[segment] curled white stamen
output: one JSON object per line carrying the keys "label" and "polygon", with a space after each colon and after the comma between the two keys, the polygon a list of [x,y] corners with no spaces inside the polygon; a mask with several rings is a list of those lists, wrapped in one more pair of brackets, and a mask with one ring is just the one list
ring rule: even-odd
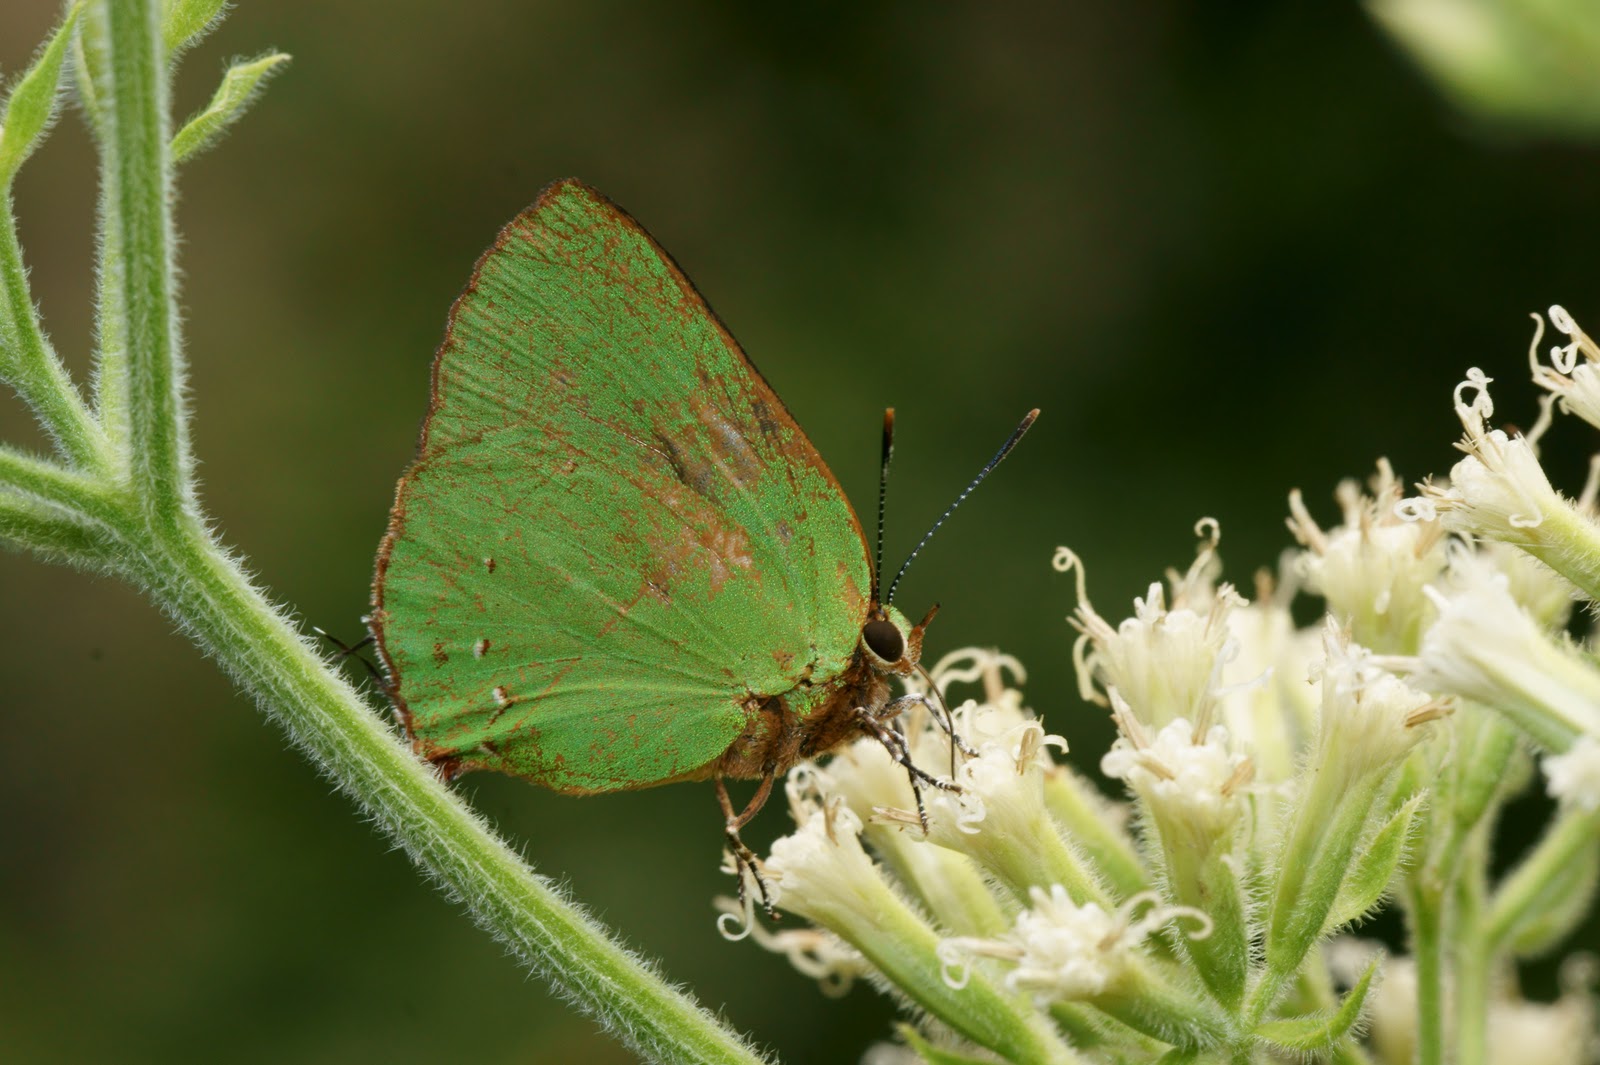
{"label": "curled white stamen", "polygon": [[1432,522],[1438,518],[1438,508],[1433,500],[1425,497],[1409,497],[1394,503],[1393,513],[1404,522]]}
{"label": "curled white stamen", "polygon": [[[1495,379],[1487,377],[1481,369],[1474,367],[1468,369],[1465,379],[1457,384],[1453,391],[1453,404],[1458,414],[1465,423],[1469,418],[1475,417],[1480,420],[1492,417],[1494,408],[1488,387]],[[1464,403],[1462,396],[1469,389],[1477,390],[1471,404]]]}

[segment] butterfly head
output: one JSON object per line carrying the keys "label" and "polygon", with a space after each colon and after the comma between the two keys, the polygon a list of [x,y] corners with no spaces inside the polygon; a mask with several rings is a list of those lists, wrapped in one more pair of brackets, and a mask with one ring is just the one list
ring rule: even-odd
{"label": "butterfly head", "polygon": [[879,672],[901,675],[910,675],[916,672],[921,656],[924,630],[938,610],[937,603],[920,622],[913,625],[906,616],[891,604],[875,605],[862,627],[859,645],[868,662]]}

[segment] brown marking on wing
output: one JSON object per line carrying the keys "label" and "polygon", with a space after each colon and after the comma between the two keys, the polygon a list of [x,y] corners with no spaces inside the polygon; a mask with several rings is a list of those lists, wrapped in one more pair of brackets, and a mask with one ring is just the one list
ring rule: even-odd
{"label": "brown marking on wing", "polygon": [[[430,462],[430,434],[444,401],[446,356],[457,349],[456,323],[463,304],[477,293],[486,262],[510,242],[543,240],[545,235],[528,221],[576,182],[568,180],[544,188],[535,204],[503,229],[475,266],[468,284],[451,309],[446,334],[431,367],[429,410],[423,424],[416,461],[397,486],[395,502],[375,566],[371,628],[389,679],[389,695],[418,752],[435,763],[446,777],[489,763],[421,741],[413,729],[413,716],[398,690],[401,678],[384,633],[391,620],[384,608],[384,587],[395,544],[404,537],[408,485]],[[865,558],[866,548],[860,524],[831,471],[766,380],[672,258],[631,217],[590,188],[583,191],[611,211],[617,220],[644,240],[665,265],[669,278],[679,286],[677,305],[684,315],[707,316],[728,352],[749,371],[749,380],[737,380],[738,398],[747,404],[757,428],[784,461],[772,465],[792,475],[791,466],[809,466],[842,498]],[[694,553],[703,549],[713,558],[713,589],[719,589],[737,567],[751,566],[747,533],[741,529],[700,539],[691,530],[678,536],[674,545],[680,556],[663,558],[662,572],[645,575],[639,592],[671,602],[671,570],[689,563]],[[728,483],[742,487],[761,475],[765,467],[748,439],[707,404],[696,403],[694,413],[699,432],[707,436],[700,454],[709,454]],[[665,460],[676,452],[683,474],[676,479],[691,491],[711,486],[682,459],[687,441],[657,442],[655,449]],[[863,621],[867,611],[865,593],[850,575],[851,565],[842,559],[840,608],[858,606]],[[558,371],[553,382],[575,409],[587,406],[569,374],[563,379]],[[702,779],[733,752],[732,746],[723,757],[672,779]],[[776,532],[786,545],[794,533],[785,521]],[[797,729],[791,725],[778,731],[821,735],[815,728]],[[666,781],[620,781],[618,786],[638,787]],[[759,716],[771,716],[773,696],[766,698]],[[468,434],[457,443],[483,439],[483,434]],[[493,573],[496,560],[484,557],[484,567]],[[762,732],[752,720],[745,730]],[[491,755],[498,749],[484,745]],[[553,775],[563,772],[559,763]]]}

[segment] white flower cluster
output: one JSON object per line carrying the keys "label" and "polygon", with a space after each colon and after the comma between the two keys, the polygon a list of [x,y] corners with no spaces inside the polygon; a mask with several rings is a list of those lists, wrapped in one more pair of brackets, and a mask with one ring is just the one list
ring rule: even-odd
{"label": "white flower cluster", "polygon": [[[724,934],[752,937],[837,994],[862,975],[893,991],[919,1019],[902,1044],[875,1047],[871,1060],[1080,1062],[1317,1060],[1489,1064],[1514,1045],[1520,1060],[1581,1063],[1589,1045],[1573,1035],[1579,993],[1551,1007],[1522,1001],[1505,977],[1519,958],[1551,950],[1582,920],[1600,875],[1600,672],[1589,644],[1566,633],[1573,602],[1600,600],[1600,547],[1592,484],[1574,499],[1557,492],[1539,464],[1536,437],[1556,409],[1600,425],[1600,350],[1562,309],[1550,318],[1568,338],[1533,375],[1553,395],[1530,438],[1491,427],[1490,378],[1474,368],[1454,392],[1465,457],[1411,498],[1386,461],[1367,485],[1339,485],[1339,523],[1322,528],[1298,491],[1290,495],[1288,525],[1300,547],[1253,581],[1253,602],[1222,579],[1217,522],[1201,521],[1196,560],[1134,600],[1131,615],[1113,623],[1090,602],[1083,562],[1061,547],[1054,567],[1076,575],[1073,657],[1083,698],[1108,710],[1119,735],[1098,766],[1127,796],[1115,802],[1067,762],[1068,744],[1023,707],[1021,664],[997,652],[972,648],[944,657],[912,691],[934,701],[978,689],[950,715],[959,743],[921,706],[896,725],[915,764],[945,786],[919,786],[875,738],[793,768],[785,785],[797,831],[775,842],[764,865],[775,903],[815,927],[770,933],[725,903]],[[1491,876],[1488,843],[1502,809],[1529,780],[1537,754],[1558,813],[1509,873]],[[1405,951],[1380,972],[1381,950],[1352,967],[1350,940],[1332,938],[1388,903],[1401,906],[1409,933]],[[1290,608],[1301,594],[1320,597],[1323,616],[1303,626]],[[1537,1018],[1560,1018],[1560,1032],[1541,1040]]]}

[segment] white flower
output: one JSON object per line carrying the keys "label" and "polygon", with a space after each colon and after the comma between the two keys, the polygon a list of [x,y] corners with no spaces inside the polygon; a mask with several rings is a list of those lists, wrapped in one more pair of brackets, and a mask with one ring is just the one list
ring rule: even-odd
{"label": "white flower", "polygon": [[1519,547],[1503,542],[1486,541],[1475,545],[1478,556],[1499,570],[1507,578],[1507,589],[1513,599],[1527,610],[1540,625],[1550,630],[1558,630],[1566,624],[1576,593],[1576,588],[1568,579]]}
{"label": "white flower", "polygon": [[[868,821],[877,807],[912,807],[915,801],[907,769],[896,761],[878,739],[868,737],[857,740],[835,752],[824,770],[813,763],[800,763],[791,769],[786,785],[792,808],[800,792],[837,796],[863,822]],[[913,761],[930,772],[939,773],[938,762],[927,764],[913,753]]]}
{"label": "white flower", "polygon": [[822,924],[833,925],[831,918],[838,910],[872,912],[868,887],[881,884],[879,874],[859,841],[861,822],[852,811],[832,802],[825,807],[811,810],[795,832],[774,842],[765,865],[773,904]]}
{"label": "white flower", "polygon": [[1409,685],[1378,665],[1371,653],[1350,640],[1349,634],[1330,617],[1323,626],[1324,663],[1318,668],[1322,697],[1318,749],[1313,765],[1321,771],[1338,773],[1345,786],[1355,785],[1371,773],[1387,769],[1402,760],[1423,735],[1421,726],[1447,714],[1447,704]]}
{"label": "white flower", "polygon": [[1296,771],[1298,754],[1316,731],[1316,689],[1306,681],[1312,661],[1321,653],[1315,630],[1296,630],[1288,605],[1293,589],[1275,589],[1265,575],[1258,579],[1256,602],[1230,610],[1227,622],[1238,652],[1229,672],[1241,680],[1226,686],[1220,694],[1220,718],[1238,750],[1248,751],[1259,780],[1275,783],[1289,779]]}
{"label": "white flower", "polygon": [[1550,796],[1565,805],[1591,811],[1600,809],[1600,741],[1589,734],[1578,738],[1566,753],[1545,755],[1542,764],[1547,780],[1547,790]]}
{"label": "white flower", "polygon": [[1236,653],[1226,621],[1229,611],[1246,602],[1228,583],[1213,587],[1215,559],[1214,537],[1185,575],[1172,574],[1173,604],[1168,609],[1161,584],[1152,582],[1145,597],[1134,599],[1135,615],[1113,628],[1092,606],[1086,595],[1081,562],[1066,548],[1057,549],[1056,569],[1078,568],[1078,606],[1070,621],[1082,634],[1074,651],[1081,693],[1088,699],[1109,706],[1105,689],[1116,688],[1144,723],[1158,727],[1179,717],[1206,725],[1212,720],[1224,669]]}
{"label": "white flower", "polygon": [[1210,934],[1210,918],[1191,908],[1161,906],[1155,892],[1141,893],[1112,913],[1094,904],[1076,905],[1061,884],[1047,890],[1036,886],[1030,890],[1031,907],[1019,915],[1013,928],[998,938],[958,937],[942,941],[937,951],[947,984],[960,989],[969,980],[971,960],[977,957],[999,958],[1011,965],[1004,984],[1014,991],[1031,992],[1041,1005],[1064,1000],[1092,998],[1109,992],[1140,954],[1139,947],[1149,934],[1181,917],[1192,918],[1200,927],[1197,936]]}
{"label": "white flower", "polygon": [[[1006,734],[1034,720],[1022,706],[1022,693],[1004,682],[1008,670],[1019,684],[1026,675],[1016,658],[983,648],[966,648],[946,654],[928,672],[941,703],[954,683],[982,683],[986,701],[981,704],[969,700],[952,711],[953,728],[969,748],[993,740],[1004,741]],[[805,762],[791,770],[791,804],[795,787],[837,796],[863,821],[870,824],[881,810],[915,811],[916,801],[907,769],[892,757],[881,741],[867,736],[835,752],[824,770]],[[903,731],[913,763],[929,774],[941,778],[951,774],[951,742],[945,725],[927,705],[916,708],[903,719]],[[907,683],[913,693],[932,696],[918,677]],[[938,790],[926,783],[921,789],[925,804]]]}
{"label": "white flower", "polygon": [[1576,323],[1564,308],[1555,304],[1549,308],[1550,319],[1555,328],[1571,339],[1567,345],[1553,347],[1550,352],[1551,363],[1547,365],[1539,361],[1537,348],[1543,332],[1543,322],[1537,314],[1532,316],[1537,324],[1535,335],[1528,352],[1534,382],[1554,394],[1561,410],[1578,416],[1592,425],[1600,427],[1600,364],[1600,348]]}
{"label": "white flower", "polygon": [[[1529,539],[1528,531],[1542,525],[1550,511],[1566,506],[1551,486],[1527,437],[1509,437],[1504,431],[1486,429],[1486,419],[1493,415],[1493,403],[1487,387],[1493,380],[1474,367],[1454,391],[1455,410],[1467,432],[1457,447],[1467,455],[1452,468],[1448,485],[1424,484],[1423,500],[1432,503],[1450,531],[1521,543]],[[1427,509],[1410,500],[1401,513],[1413,517],[1425,516]],[[1464,397],[1471,391],[1471,402]]]}
{"label": "white flower", "polygon": [[964,837],[982,832],[1010,844],[1023,843],[1047,824],[1043,793],[1044,774],[1051,764],[1046,748],[1053,746],[1065,752],[1067,745],[1064,738],[1046,734],[1041,723],[1012,710],[969,703],[957,711],[958,729],[975,747],[977,756],[964,759],[955,778],[961,791],[929,793],[924,795],[929,821],[929,840],[940,845],[963,850],[971,845]]}
{"label": "white flower", "polygon": [[1181,719],[1164,726],[1151,741],[1136,721],[1119,712],[1118,723],[1126,730],[1102,760],[1101,769],[1109,777],[1122,779],[1142,799],[1171,845],[1203,853],[1227,839],[1243,812],[1244,789],[1253,774],[1249,757],[1229,750],[1227,729],[1221,725],[1210,728],[1204,737],[1197,737],[1190,723]]}
{"label": "white flower", "polygon": [[[1488,1042],[1483,1060],[1493,1063],[1513,1062],[1517,1065],[1581,1065],[1592,1060],[1593,1009],[1589,989],[1575,985],[1564,970],[1565,992],[1552,1004],[1535,1003],[1512,997],[1492,997],[1484,1023]],[[1415,1060],[1417,1037],[1417,977],[1415,963],[1409,958],[1391,958],[1385,962],[1382,984],[1367,997],[1371,1010],[1371,1042],[1382,1065],[1408,1065]]]}
{"label": "white flower", "polygon": [[[968,647],[948,653],[939,659],[928,672],[930,678],[941,693],[947,695],[951,684],[982,684],[985,704],[998,705],[1014,701],[1020,706],[1021,693],[1016,686],[1026,682],[1026,673],[1020,661],[1013,656],[990,648]],[[1016,685],[1008,685],[1005,678],[1008,671]],[[915,688],[918,682],[913,678],[910,684]]]}
{"label": "white flower", "polygon": [[1517,724],[1546,746],[1559,749],[1578,734],[1600,735],[1600,672],[1548,636],[1511,596],[1508,579],[1465,546],[1452,550],[1448,585],[1444,590],[1429,589],[1439,608],[1439,618],[1426,633],[1411,681],[1433,692],[1463,696],[1511,715]]}
{"label": "white flower", "polygon": [[1413,652],[1432,609],[1422,589],[1445,568],[1444,527],[1436,520],[1407,520],[1395,512],[1404,495],[1389,463],[1380,459],[1369,497],[1353,479],[1342,482],[1335,493],[1343,513],[1343,524],[1325,532],[1317,526],[1304,505],[1298,490],[1291,492],[1289,528],[1307,550],[1298,561],[1308,589],[1326,598],[1330,613],[1351,624],[1353,636],[1364,645],[1385,653]]}

